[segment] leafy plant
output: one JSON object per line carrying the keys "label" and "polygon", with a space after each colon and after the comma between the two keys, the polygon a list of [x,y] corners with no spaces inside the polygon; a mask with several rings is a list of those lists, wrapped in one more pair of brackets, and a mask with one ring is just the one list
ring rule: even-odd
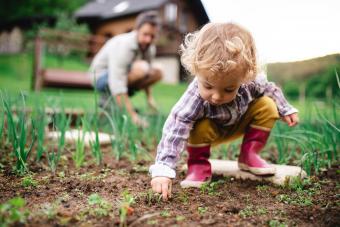
{"label": "leafy plant", "polygon": [[31,143],[28,148],[26,147],[27,137],[28,125],[26,124],[25,103],[25,98],[23,94],[21,94],[23,108],[21,110],[17,110],[19,115],[18,118],[18,122],[14,121],[14,116],[12,112],[9,104],[7,100],[3,99],[8,122],[9,138],[12,144],[13,149],[16,159],[16,170],[21,174],[28,171],[27,164],[27,160],[35,142],[34,129],[34,123],[32,120],[32,129],[31,136],[32,134],[32,139]]}
{"label": "leafy plant", "polygon": [[199,206],[197,209],[199,214],[202,215],[207,212],[208,208],[207,207],[203,207]]}
{"label": "leafy plant", "polygon": [[90,209],[90,214],[94,216],[100,216],[100,217],[104,216],[108,216],[110,211],[112,210],[112,205],[104,199],[99,195],[95,193],[96,194],[91,194],[88,198],[88,204],[92,206],[92,209]]}
{"label": "leafy plant", "polygon": [[25,202],[24,198],[16,197],[7,201],[6,203],[0,204],[0,227],[5,227],[19,222],[24,224],[29,214],[28,210],[24,210]]}
{"label": "leafy plant", "polygon": [[33,179],[32,175],[28,175],[24,177],[23,176],[21,183],[22,186],[26,188],[29,187],[35,187],[39,184],[38,183],[37,181]]}
{"label": "leafy plant", "polygon": [[216,195],[219,193],[216,191],[221,184],[225,183],[225,181],[223,180],[217,180],[219,181],[208,182],[204,183],[200,188],[200,191],[203,193],[208,193],[210,195]]}

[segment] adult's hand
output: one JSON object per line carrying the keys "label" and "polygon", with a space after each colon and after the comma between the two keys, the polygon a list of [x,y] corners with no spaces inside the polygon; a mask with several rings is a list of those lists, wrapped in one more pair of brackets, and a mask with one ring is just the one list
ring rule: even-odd
{"label": "adult's hand", "polygon": [[165,201],[169,198],[171,198],[172,186],[172,181],[170,178],[166,177],[155,177],[151,180],[151,184],[153,192],[159,193],[162,194],[163,201]]}
{"label": "adult's hand", "polygon": [[132,118],[132,122],[137,125],[137,126],[142,127],[144,128],[149,127],[149,123],[144,119],[138,116],[140,115],[137,114],[133,114]]}
{"label": "adult's hand", "polygon": [[157,104],[156,103],[153,97],[151,96],[149,96],[147,101],[149,106],[153,112],[158,112]]}

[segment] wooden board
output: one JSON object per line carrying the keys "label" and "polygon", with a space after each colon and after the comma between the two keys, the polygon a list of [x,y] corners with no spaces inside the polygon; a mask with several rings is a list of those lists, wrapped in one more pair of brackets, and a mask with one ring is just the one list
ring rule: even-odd
{"label": "wooden board", "polygon": [[[272,176],[260,177],[262,176],[256,176],[246,171],[242,171],[238,168],[237,161],[223,160],[219,160],[209,159],[212,166],[212,170],[213,174],[233,177],[237,179],[247,179],[257,181],[264,181],[271,182],[277,185],[283,185],[289,182],[291,178],[298,177],[303,178],[307,176],[306,172],[301,169],[301,168],[297,166],[281,165],[274,165],[276,168],[276,174]],[[184,168],[186,169],[186,165]]]}
{"label": "wooden board", "polygon": [[[90,145],[90,141],[95,141],[95,132],[91,131],[92,132],[85,132],[84,137],[83,136],[83,132],[82,130],[72,129],[73,130],[66,131],[65,134],[65,141],[68,143],[72,144],[76,144],[78,138],[82,139],[83,138],[84,142],[85,146],[89,147]],[[102,145],[107,145],[111,144],[111,138],[113,141],[114,137],[115,136],[104,133],[99,132],[99,143]],[[47,134],[47,137],[52,140],[57,140],[60,136],[60,132],[56,131],[52,131]]]}

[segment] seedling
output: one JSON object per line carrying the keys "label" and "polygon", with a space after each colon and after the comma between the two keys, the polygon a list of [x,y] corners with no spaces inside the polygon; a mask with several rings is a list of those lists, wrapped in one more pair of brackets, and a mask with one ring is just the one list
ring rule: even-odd
{"label": "seedling", "polygon": [[32,139],[31,144],[27,147],[27,133],[28,127],[26,123],[25,108],[25,99],[23,94],[21,94],[23,108],[19,113],[17,125],[16,123],[9,104],[5,99],[4,102],[5,110],[7,114],[9,137],[10,141],[11,141],[14,153],[17,160],[16,163],[16,171],[22,174],[28,171],[27,164],[27,160],[30,153],[32,149],[36,139],[34,133],[34,123],[32,120],[32,133],[31,131]]}
{"label": "seedling", "polygon": [[21,185],[26,188],[29,187],[36,187],[38,184],[38,182],[33,179],[32,175],[28,175],[22,178],[22,180]]}
{"label": "seedling", "polygon": [[92,207],[89,211],[91,215],[96,216],[100,216],[100,217],[104,216],[108,216],[110,211],[112,210],[112,205],[100,196],[101,195],[95,194],[91,194],[88,198],[88,204]]}
{"label": "seedling", "polygon": [[268,226],[271,227],[287,227],[288,225],[283,222],[277,221],[279,220],[271,220],[268,222]]}
{"label": "seedling", "polygon": [[25,204],[25,200],[23,198],[17,197],[11,199],[5,203],[1,204],[0,205],[0,226],[3,227],[9,226],[19,222],[24,224],[29,214],[29,212],[28,211],[24,209]]}
{"label": "seedling", "polygon": [[198,207],[197,209],[199,214],[202,215],[206,213],[208,209],[207,207]]}
{"label": "seedling", "polygon": [[160,216],[165,217],[170,217],[170,212],[167,210],[165,210],[161,212],[160,215]]}
{"label": "seedling", "polygon": [[119,201],[119,207],[120,223],[120,227],[127,226],[127,216],[132,214],[134,210],[131,206],[135,202],[135,198],[131,195],[129,193],[126,189],[122,194],[122,199],[123,200]]}
{"label": "seedling", "polygon": [[150,189],[146,194],[146,201],[148,205],[150,205],[154,203],[160,203],[162,200],[162,195],[155,193]]}
{"label": "seedling", "polygon": [[202,193],[208,193],[210,195],[217,195],[220,193],[216,191],[221,184],[225,183],[225,181],[223,180],[219,180],[217,181],[211,182],[207,182],[202,185],[200,189]]}
{"label": "seedling", "polygon": [[[82,131],[78,126],[78,134],[76,142],[76,148],[74,153],[72,157],[74,161],[76,168],[80,168],[83,164],[85,160],[85,143],[84,139],[85,135],[85,131]],[[84,122],[84,119],[82,119],[82,122]]]}

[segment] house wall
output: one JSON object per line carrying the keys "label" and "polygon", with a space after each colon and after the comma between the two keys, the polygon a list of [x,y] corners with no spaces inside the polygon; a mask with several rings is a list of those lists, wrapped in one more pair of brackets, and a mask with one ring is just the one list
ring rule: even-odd
{"label": "house wall", "polygon": [[[199,28],[199,23],[187,1],[177,0],[170,0],[168,1],[177,4],[177,18],[173,25],[166,24],[165,11],[166,4],[158,9],[159,14],[162,20],[165,24],[162,28],[157,41],[157,58],[155,62],[158,64],[163,71],[163,81],[167,83],[178,83],[183,75],[181,77],[180,73],[184,70],[180,70],[181,66],[179,62],[179,47],[182,42],[184,37],[187,33],[195,31]],[[96,35],[106,36],[108,38],[112,37],[119,34],[131,31],[134,27],[136,15],[135,15],[114,20],[109,20],[99,24],[95,31]]]}
{"label": "house wall", "polygon": [[97,27],[95,31],[95,34],[105,36],[109,38],[122,33],[125,33],[132,30],[134,28],[135,20],[135,16],[130,17],[122,18],[118,20],[112,20],[104,22]]}
{"label": "house wall", "polygon": [[162,81],[165,83],[172,84],[176,84],[180,82],[179,77],[180,66],[178,57],[176,56],[164,56],[160,57],[157,57],[152,63],[153,66],[157,68],[161,69],[162,73],[163,73],[163,77]]}

